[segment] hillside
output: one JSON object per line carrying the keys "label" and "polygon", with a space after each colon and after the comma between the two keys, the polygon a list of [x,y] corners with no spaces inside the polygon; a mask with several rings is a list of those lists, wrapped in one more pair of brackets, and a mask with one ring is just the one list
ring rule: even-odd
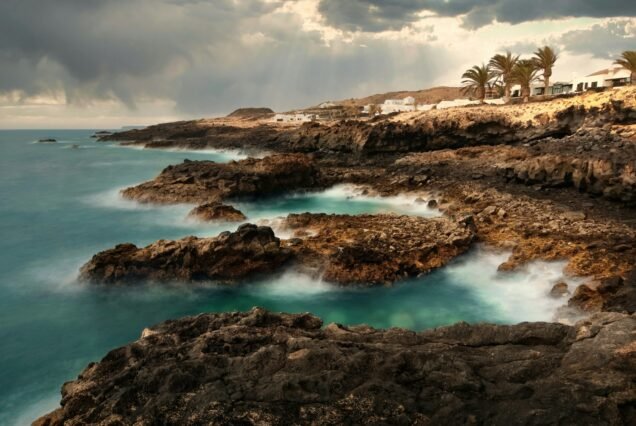
{"label": "hillside", "polygon": [[333,103],[345,106],[362,106],[370,104],[381,104],[388,99],[402,99],[409,96],[413,96],[418,104],[425,104],[438,103],[445,100],[452,100],[463,97],[461,91],[461,87],[453,87],[442,86],[415,91],[399,91],[373,95],[361,98],[338,101]]}

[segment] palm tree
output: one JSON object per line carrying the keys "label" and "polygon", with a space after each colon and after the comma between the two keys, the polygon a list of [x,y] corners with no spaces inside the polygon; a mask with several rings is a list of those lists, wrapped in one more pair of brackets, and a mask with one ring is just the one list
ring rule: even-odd
{"label": "palm tree", "polygon": [[535,57],[533,59],[537,68],[542,71],[544,84],[544,95],[548,95],[549,81],[552,74],[552,69],[558,57],[554,50],[548,46],[541,47],[534,53]]}
{"label": "palm tree", "polygon": [[536,61],[525,59],[523,60],[518,60],[513,69],[511,76],[513,82],[521,86],[521,94],[524,99],[524,102],[527,102],[530,95],[530,86],[534,81],[538,80],[537,74],[539,70],[536,65]]}
{"label": "palm tree", "polygon": [[630,84],[634,84],[636,81],[636,51],[625,51],[621,53],[621,58],[616,60],[613,64],[619,65],[630,72]]}
{"label": "palm tree", "polygon": [[482,104],[485,98],[486,92],[491,86],[490,82],[496,75],[490,70],[489,66],[483,64],[480,66],[476,65],[466,71],[462,76],[462,86],[463,84],[462,92],[465,94],[477,94],[477,97]]}
{"label": "palm tree", "polygon": [[507,51],[505,55],[501,54],[497,54],[491,58],[489,65],[494,72],[502,81],[504,89],[504,100],[507,102],[510,98],[510,94],[512,82],[511,75],[515,65],[519,59],[519,56],[513,56],[511,52]]}

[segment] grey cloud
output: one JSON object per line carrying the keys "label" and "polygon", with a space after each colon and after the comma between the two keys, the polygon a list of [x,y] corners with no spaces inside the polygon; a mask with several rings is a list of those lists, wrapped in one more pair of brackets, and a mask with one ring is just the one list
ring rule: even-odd
{"label": "grey cloud", "polygon": [[556,19],[568,17],[615,17],[636,15],[636,3],[632,0],[580,0],[576,1],[568,0],[346,0],[320,0],[319,10],[328,24],[341,29],[373,32],[399,29],[416,20],[418,13],[428,11],[444,17],[455,16],[463,16],[465,26],[469,28],[477,28],[496,21],[514,24],[541,19]]}
{"label": "grey cloud", "polygon": [[259,0],[55,0],[1,0],[0,5],[0,94],[16,90],[31,95],[63,90],[69,103],[80,104],[100,99],[117,99],[132,108],[142,99],[161,99],[175,101],[177,111],[187,114],[208,115],[247,105],[265,105],[283,109],[311,104],[326,98],[338,98],[398,87],[422,87],[443,71],[437,59],[449,56],[433,47],[411,45],[400,41],[383,41],[360,35],[354,43],[335,42],[326,47],[319,33],[303,30],[303,21],[295,14],[273,13],[282,3]]}
{"label": "grey cloud", "polygon": [[636,48],[636,22],[633,20],[615,20],[601,24],[597,24],[587,29],[571,31],[565,33],[556,41],[563,46],[564,49],[575,54],[590,54],[596,57],[604,59],[614,59],[623,51],[628,50],[632,50]]}

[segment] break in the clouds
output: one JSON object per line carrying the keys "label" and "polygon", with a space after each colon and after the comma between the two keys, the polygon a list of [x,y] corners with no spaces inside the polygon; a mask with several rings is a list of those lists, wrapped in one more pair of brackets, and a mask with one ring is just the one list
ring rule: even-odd
{"label": "break in the clouds", "polygon": [[384,91],[422,88],[442,84],[456,85],[463,68],[483,61],[503,46],[518,46],[530,51],[538,44],[551,43],[564,53],[556,71],[568,76],[583,65],[594,66],[635,45],[635,2],[622,1],[585,1],[445,0],[98,0],[4,0],[0,2],[0,127],[32,126],[42,123],[91,127],[103,125],[144,123],[165,119],[225,113],[239,106],[267,106],[280,110],[315,104],[324,100],[361,96]]}

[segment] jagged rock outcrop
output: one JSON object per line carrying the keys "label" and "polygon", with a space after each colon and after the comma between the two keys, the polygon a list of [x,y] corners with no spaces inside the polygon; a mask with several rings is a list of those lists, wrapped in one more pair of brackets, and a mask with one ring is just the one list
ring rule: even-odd
{"label": "jagged rock outcrop", "polygon": [[499,170],[505,177],[529,184],[538,184],[551,187],[571,186],[582,192],[630,204],[636,204],[636,144],[604,129],[583,131],[558,141],[544,140],[529,148],[527,158]]}
{"label": "jagged rock outcrop", "polygon": [[223,283],[234,283],[249,277],[276,271],[290,259],[291,253],[280,245],[280,241],[269,227],[260,227],[250,224],[243,224],[234,232],[225,232],[214,238],[205,238],[189,237],[175,241],[160,240],[144,248],[139,248],[132,244],[121,244],[112,249],[97,254],[80,269],[80,279],[94,283],[115,285],[124,284],[136,284],[141,282],[192,281],[213,281]]}
{"label": "jagged rock outcrop", "polygon": [[232,206],[216,202],[211,202],[196,207],[190,212],[188,216],[202,221],[213,221],[236,222],[244,221],[246,217],[243,213]]}
{"label": "jagged rock outcrop", "polygon": [[253,158],[227,163],[218,163],[211,161],[191,161],[187,160],[180,164],[166,167],[155,179],[127,189],[122,192],[124,197],[142,202],[165,203],[209,203],[237,197],[258,197],[272,195],[282,192],[312,188],[318,185],[317,170],[311,158],[301,154],[280,154],[261,158]]}
{"label": "jagged rock outcrop", "polygon": [[235,233],[225,232],[215,238],[200,238],[190,237],[175,241],[161,240],[144,248],[138,248],[131,244],[123,244],[95,255],[81,270],[80,278],[87,281],[110,284],[136,283],[146,281],[207,281],[234,282],[257,273],[272,273],[280,270],[285,265],[341,285],[361,284],[366,285],[390,284],[404,278],[426,273],[447,263],[470,248],[474,235],[472,227],[467,221],[454,222],[444,218],[431,219],[396,215],[361,215],[357,216],[314,214],[291,214],[282,224],[296,233],[296,238],[280,241],[269,227],[257,227],[253,225],[241,225]]}
{"label": "jagged rock outcrop", "polygon": [[524,323],[511,326],[462,323],[418,333],[401,329],[377,330],[367,326],[347,327],[332,323],[323,329],[321,320],[309,314],[275,314],[256,308],[246,313],[206,314],[167,322],[143,331],[142,339],[108,353],[100,362],[89,364],[76,380],[63,384],[61,408],[35,421],[36,426],[95,424],[187,424],[191,425],[384,424],[595,425],[629,425],[636,424],[636,316],[604,312],[572,326],[546,323]]}
{"label": "jagged rock outcrop", "polygon": [[624,278],[617,276],[603,279],[596,283],[583,284],[578,287],[569,302],[570,305],[588,311],[608,311],[632,313],[636,312],[636,269],[634,269]]}
{"label": "jagged rock outcrop", "polygon": [[304,237],[292,247],[300,264],[305,268],[312,269],[326,281],[342,284],[359,284],[366,285],[389,284],[404,278],[420,275],[443,266],[456,257],[469,249],[473,240],[474,234],[471,224],[464,221],[455,222],[444,218],[427,218],[385,214],[348,216],[350,215],[306,214],[290,214],[283,222],[283,226],[296,232],[296,236]]}

